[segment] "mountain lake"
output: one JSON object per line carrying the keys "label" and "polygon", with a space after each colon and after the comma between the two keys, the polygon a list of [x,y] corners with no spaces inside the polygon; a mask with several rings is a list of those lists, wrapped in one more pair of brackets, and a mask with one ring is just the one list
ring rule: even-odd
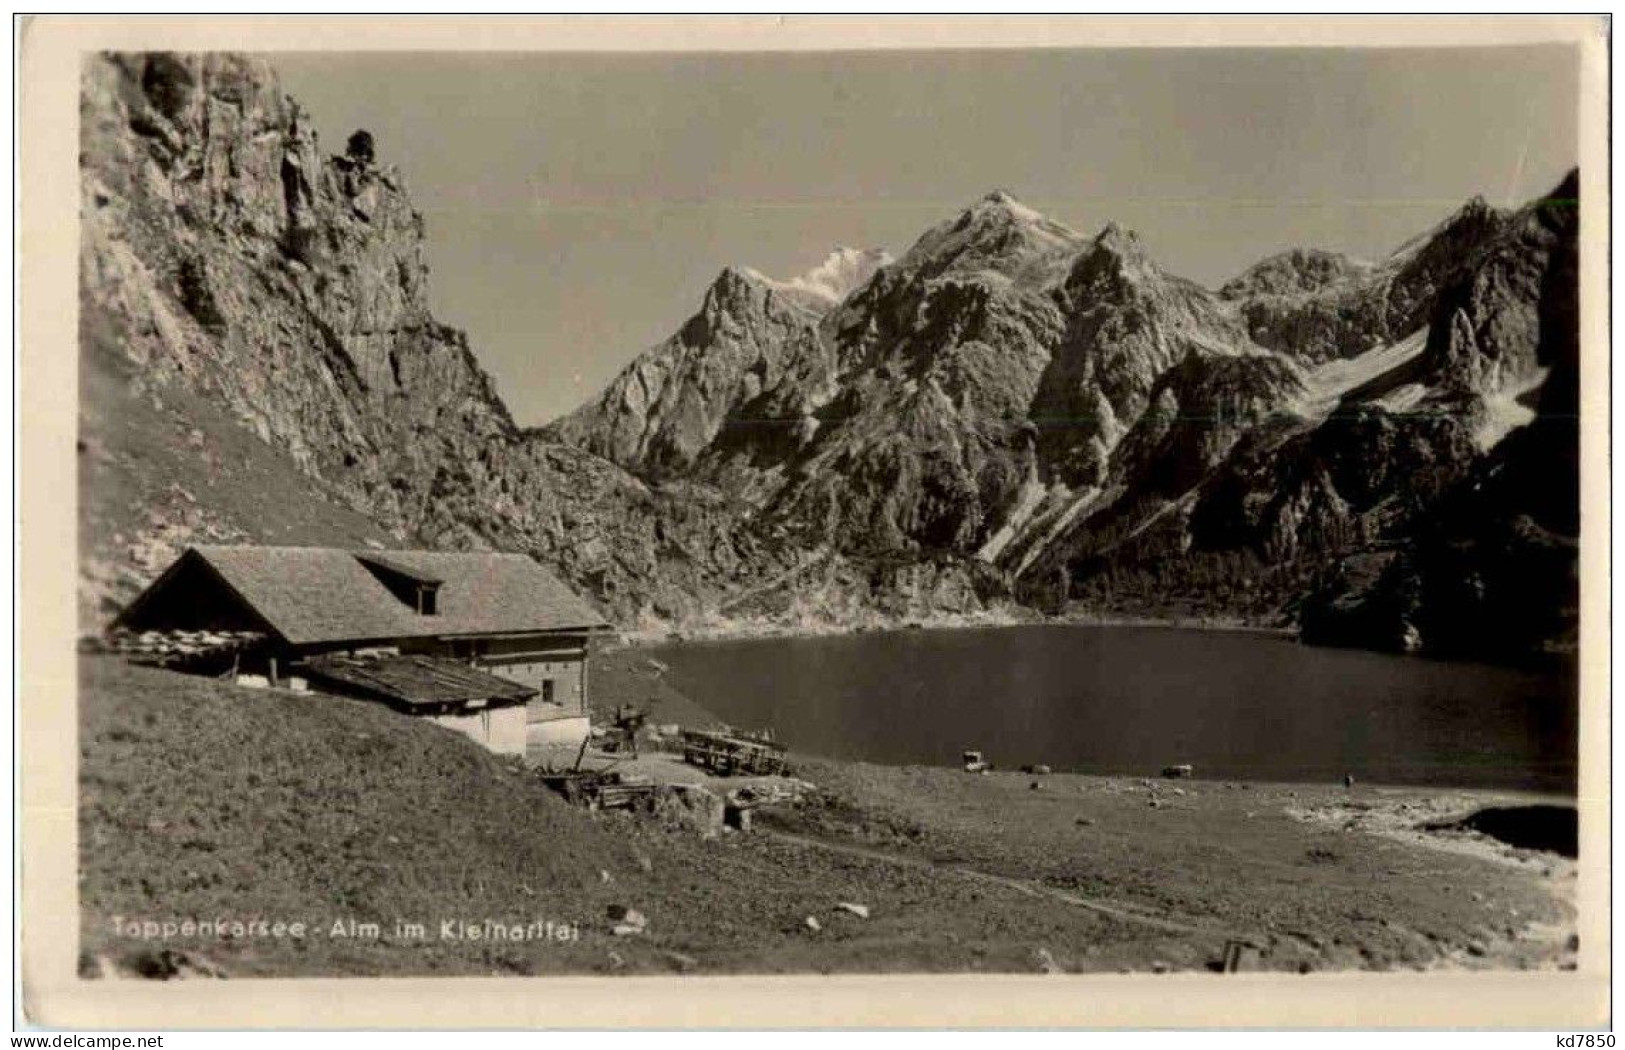
{"label": "mountain lake", "polygon": [[1042,625],[1001,628],[875,632],[841,636],[686,642],[646,650],[669,667],[669,682],[736,727],[771,728],[791,749],[829,757],[893,764],[957,764],[963,749],[978,749],[1001,770],[1042,763],[1057,771],[1154,776],[1165,766],[1190,763],[1198,778],[1297,782],[1356,781],[1574,793],[1577,773],[1578,669],[1574,658],[1553,658],[1537,667],[1513,667],[1311,646],[1268,633],[1159,627]]}

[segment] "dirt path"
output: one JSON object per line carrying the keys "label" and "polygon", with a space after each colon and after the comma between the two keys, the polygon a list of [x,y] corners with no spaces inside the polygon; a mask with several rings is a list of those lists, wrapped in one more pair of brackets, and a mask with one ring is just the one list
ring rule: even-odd
{"label": "dirt path", "polygon": [[1248,939],[1231,931],[1216,927],[1194,925],[1153,916],[1128,907],[1085,898],[1026,880],[1015,879],[955,864],[945,864],[918,857],[911,857],[872,847],[844,843],[765,828],[761,832],[782,841],[850,856],[876,860],[918,870],[928,870],[958,875],[973,880],[1001,886],[1030,897],[1051,899],[1106,915],[1122,921],[1180,934],[1200,934],[1229,939]]}

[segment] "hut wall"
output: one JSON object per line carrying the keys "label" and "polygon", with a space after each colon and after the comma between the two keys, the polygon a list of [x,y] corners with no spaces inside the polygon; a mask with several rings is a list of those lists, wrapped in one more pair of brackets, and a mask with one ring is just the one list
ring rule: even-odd
{"label": "hut wall", "polygon": [[588,638],[581,634],[538,634],[519,638],[492,638],[429,640],[403,644],[401,648],[466,660],[489,673],[529,686],[537,691],[537,696],[527,704],[527,720],[530,724],[583,718],[588,712]]}
{"label": "hut wall", "polygon": [[589,718],[583,716],[530,723],[526,728],[527,755],[533,758],[572,759],[590,732]]}
{"label": "hut wall", "polygon": [[586,698],[587,673],[585,658],[577,656],[573,658],[556,659],[518,664],[492,665],[488,669],[494,674],[524,683],[539,692],[527,703],[527,721],[533,723],[584,717],[587,713]]}
{"label": "hut wall", "polygon": [[486,748],[498,754],[525,755],[527,741],[526,710],[523,704],[466,713],[433,716],[432,720],[438,724],[465,734]]}

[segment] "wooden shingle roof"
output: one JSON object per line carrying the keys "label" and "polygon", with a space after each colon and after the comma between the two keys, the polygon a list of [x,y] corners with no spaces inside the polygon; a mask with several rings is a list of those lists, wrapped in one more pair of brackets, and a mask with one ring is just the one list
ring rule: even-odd
{"label": "wooden shingle roof", "polygon": [[353,656],[328,654],[304,660],[299,666],[312,677],[341,685],[351,690],[411,708],[480,705],[496,707],[520,704],[537,694],[535,689],[449,660],[417,655]]}
{"label": "wooden shingle roof", "polygon": [[357,558],[366,565],[372,565],[419,583],[434,585],[438,585],[444,582],[441,578],[426,575],[418,570],[386,555],[370,551],[356,553]]}
{"label": "wooden shingle roof", "polygon": [[[200,559],[262,620],[291,645],[440,636],[506,634],[608,627],[605,617],[531,557],[521,554],[477,552],[353,551],[333,548],[250,546],[195,546],[182,557]],[[422,615],[401,601],[362,562],[368,557],[423,579],[441,581],[435,615]],[[147,595],[165,586],[168,572],[126,612],[135,613]]]}

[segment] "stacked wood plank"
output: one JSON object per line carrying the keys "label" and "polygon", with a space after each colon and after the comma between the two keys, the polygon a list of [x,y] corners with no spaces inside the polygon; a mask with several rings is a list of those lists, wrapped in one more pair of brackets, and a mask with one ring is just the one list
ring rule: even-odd
{"label": "stacked wood plank", "polygon": [[115,631],[101,639],[93,640],[90,646],[97,651],[114,653],[133,658],[156,659],[161,661],[182,660],[241,652],[265,641],[265,634],[249,631],[175,630],[169,631],[149,630],[140,632]]}

